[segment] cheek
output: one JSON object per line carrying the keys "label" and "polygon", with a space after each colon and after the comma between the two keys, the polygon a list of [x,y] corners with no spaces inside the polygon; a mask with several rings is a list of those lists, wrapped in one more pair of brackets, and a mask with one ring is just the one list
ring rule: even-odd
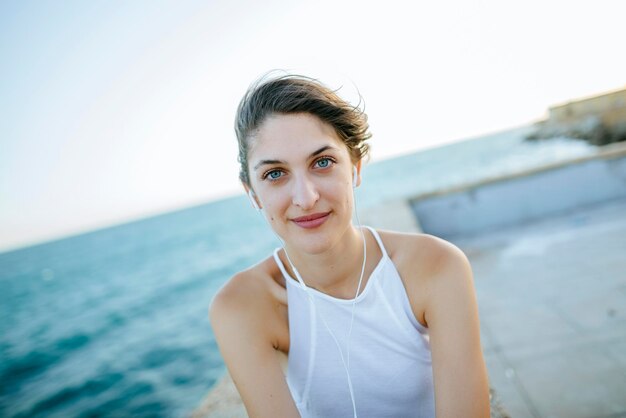
{"label": "cheek", "polygon": [[330,197],[333,201],[339,202],[347,207],[351,205],[352,199],[352,192],[351,183],[349,184],[342,181],[338,182],[335,182],[329,185],[324,191],[324,195]]}
{"label": "cheek", "polygon": [[269,212],[275,212],[280,210],[284,206],[284,202],[287,197],[283,188],[274,186],[270,184],[267,184],[267,181],[257,181],[257,195],[259,199],[263,204],[265,209]]}
{"label": "cheek", "polygon": [[273,223],[284,216],[289,206],[289,202],[283,194],[277,193],[266,193],[262,196],[265,198],[265,203],[264,207],[267,220]]}

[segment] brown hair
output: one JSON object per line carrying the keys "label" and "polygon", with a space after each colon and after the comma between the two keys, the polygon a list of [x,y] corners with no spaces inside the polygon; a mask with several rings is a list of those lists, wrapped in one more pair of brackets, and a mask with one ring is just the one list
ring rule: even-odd
{"label": "brown hair", "polygon": [[369,146],[365,141],[371,137],[367,120],[367,115],[359,107],[360,102],[355,106],[340,98],[336,92],[330,89],[315,79],[298,75],[284,75],[269,80],[264,76],[249,87],[238,107],[235,122],[235,130],[239,146],[240,180],[244,183],[249,185],[248,161],[249,137],[258,129],[268,116],[276,114],[308,113],[318,117],[322,121],[332,126],[340,138],[348,148],[353,162],[359,161],[368,154]]}

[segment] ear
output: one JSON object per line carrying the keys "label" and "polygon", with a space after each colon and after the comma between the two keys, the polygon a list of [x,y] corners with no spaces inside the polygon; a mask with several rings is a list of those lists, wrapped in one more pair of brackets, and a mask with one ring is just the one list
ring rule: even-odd
{"label": "ear", "polygon": [[360,175],[361,169],[362,160],[361,158],[354,166],[356,167],[357,175],[356,186],[358,187],[361,183],[361,173]]}
{"label": "ear", "polygon": [[253,207],[257,210],[261,210],[262,208],[256,194],[250,186],[244,182],[242,182],[242,185],[247,195],[250,200]]}

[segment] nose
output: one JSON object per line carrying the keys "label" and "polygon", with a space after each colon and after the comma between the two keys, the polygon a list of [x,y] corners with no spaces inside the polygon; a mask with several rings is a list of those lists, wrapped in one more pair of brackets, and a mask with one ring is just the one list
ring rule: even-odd
{"label": "nose", "polygon": [[305,175],[297,176],[293,183],[292,196],[292,203],[304,210],[308,210],[313,208],[315,204],[319,199],[319,194],[315,183]]}

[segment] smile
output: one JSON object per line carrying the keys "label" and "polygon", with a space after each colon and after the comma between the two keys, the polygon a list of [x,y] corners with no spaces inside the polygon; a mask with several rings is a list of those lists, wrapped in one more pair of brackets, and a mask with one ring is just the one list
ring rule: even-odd
{"label": "smile", "polygon": [[323,213],[317,213],[305,216],[291,219],[295,224],[303,228],[308,229],[319,227],[321,225],[327,220],[331,212],[325,212]]}

